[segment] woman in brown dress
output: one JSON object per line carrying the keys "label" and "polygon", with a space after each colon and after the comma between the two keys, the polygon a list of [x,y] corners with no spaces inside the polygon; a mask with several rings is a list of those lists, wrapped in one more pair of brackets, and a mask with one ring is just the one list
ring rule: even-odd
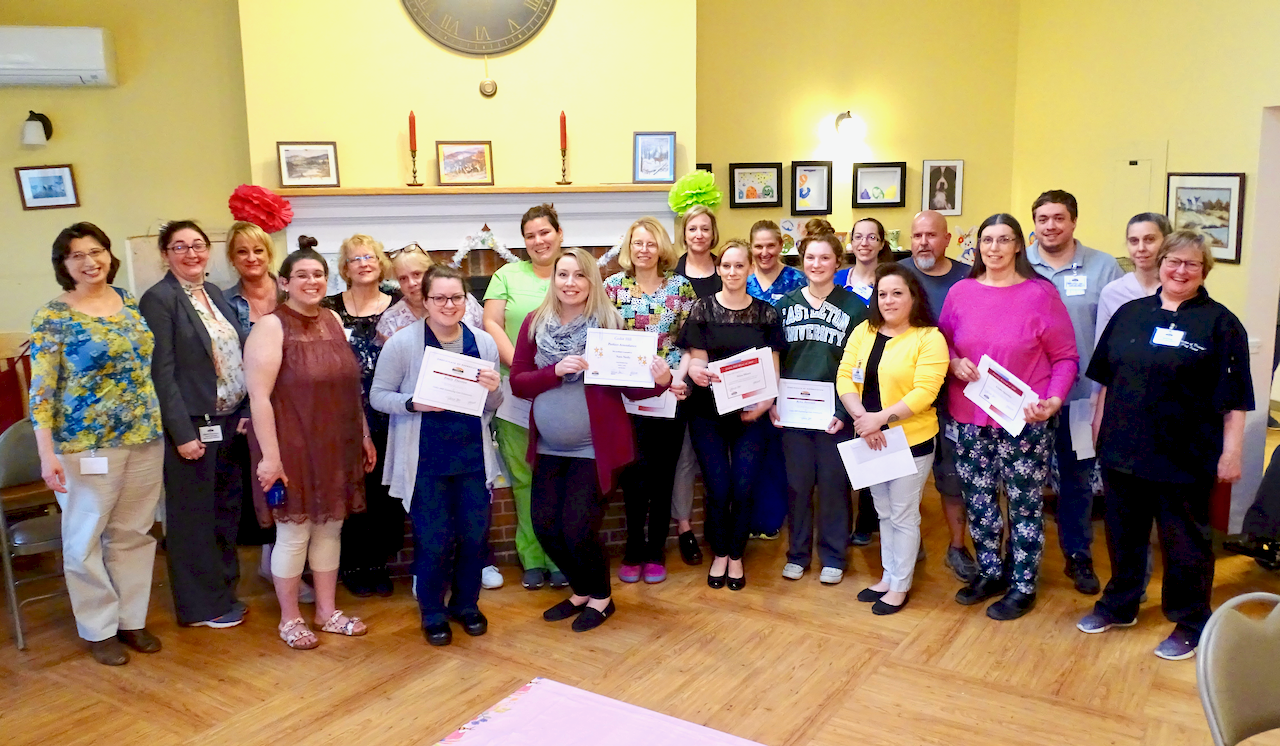
{"label": "woman in brown dress", "polygon": [[[365,624],[336,608],[335,598],[342,523],[348,514],[365,510],[364,477],[376,465],[376,454],[363,413],[359,367],[336,314],[320,307],[328,281],[328,263],[315,251],[304,248],[288,256],[280,268],[280,283],[288,299],[256,324],[246,346],[245,363],[252,415],[253,448],[259,487],[254,503],[260,524],[277,526],[277,542],[270,563],[281,611],[280,636],[291,648],[310,649],[319,644],[298,609],[298,586],[305,560],[310,560],[317,600],[314,621],[322,631],[351,636],[366,634]],[[272,501],[272,487],[279,482],[284,494]]]}

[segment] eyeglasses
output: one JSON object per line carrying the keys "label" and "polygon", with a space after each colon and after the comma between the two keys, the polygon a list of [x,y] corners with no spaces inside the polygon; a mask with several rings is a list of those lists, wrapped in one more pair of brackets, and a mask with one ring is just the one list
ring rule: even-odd
{"label": "eyeglasses", "polygon": [[854,234],[851,238],[851,243],[856,244],[860,244],[865,242],[872,243],[878,243],[882,240],[880,236],[876,234]]}
{"label": "eyeglasses", "polygon": [[1166,257],[1163,261],[1170,269],[1175,271],[1184,267],[1188,271],[1193,272],[1197,272],[1203,269],[1204,263],[1196,261],[1188,261],[1175,258]]}
{"label": "eyeglasses", "polygon": [[66,262],[82,264],[89,260],[95,262],[105,254],[109,254],[109,250],[102,248],[98,248],[83,252],[76,252],[69,255],[65,258]]}
{"label": "eyeglasses", "polygon": [[202,241],[196,241],[189,245],[179,243],[173,244],[168,247],[168,251],[180,255],[184,255],[190,252],[200,255],[206,254],[209,250],[209,245]]}
{"label": "eyeglasses", "polygon": [[385,252],[388,259],[393,259],[403,253],[408,253],[417,252],[429,256],[428,250],[423,249],[418,243],[414,242],[399,249]]}
{"label": "eyeglasses", "polygon": [[980,243],[983,246],[992,246],[993,244],[997,244],[1001,247],[1007,247],[1015,243],[1016,241],[1015,237],[1009,236],[994,237],[992,236],[985,236],[981,238]]}
{"label": "eyeglasses", "polygon": [[633,250],[639,250],[646,249],[657,250],[658,246],[655,242],[633,241],[630,245]]}
{"label": "eyeglasses", "polygon": [[465,304],[466,298],[465,294],[459,294],[455,295],[436,295],[428,296],[428,298],[434,305],[442,307],[446,305],[450,305],[461,306]]}
{"label": "eyeglasses", "polygon": [[319,280],[325,280],[327,275],[322,271],[316,271],[312,273],[293,273],[288,277],[292,280],[298,281]]}
{"label": "eyeglasses", "polygon": [[352,256],[347,258],[346,263],[349,265],[364,262],[376,262],[376,257],[371,254],[362,254],[364,255]]}

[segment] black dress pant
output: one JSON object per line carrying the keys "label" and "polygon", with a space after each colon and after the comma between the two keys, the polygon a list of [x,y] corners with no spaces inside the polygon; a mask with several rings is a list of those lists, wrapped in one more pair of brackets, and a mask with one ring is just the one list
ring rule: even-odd
{"label": "black dress pant", "polygon": [[753,514],[753,498],[758,478],[763,468],[774,428],[765,415],[750,423],[742,422],[737,412],[724,417],[694,416],[690,424],[690,436],[702,471],[705,489],[705,517],[704,532],[713,555],[737,560],[743,557]]}
{"label": "black dress pant", "polygon": [[649,563],[664,564],[665,546],[670,530],[671,503],[676,467],[682,448],[686,421],[678,416],[672,419],[633,416],[638,454],[638,459],[624,471],[622,481],[625,503],[627,539],[623,563],[631,565]]}
{"label": "black dress pant", "polygon": [[855,523],[854,532],[869,535],[879,530],[879,517],[875,509],[870,488],[864,488],[856,492],[858,504]]}
{"label": "black dress pant", "polygon": [[531,496],[531,514],[534,532],[542,548],[567,578],[574,594],[599,599],[607,598],[611,595],[609,565],[599,533],[607,502],[598,488],[597,467],[594,459],[566,457],[538,454],[532,475]]}
{"label": "black dress pant", "polygon": [[[191,624],[216,618],[230,611],[236,599],[236,589],[239,579],[239,562],[236,548],[243,493],[243,464],[236,457],[234,435],[239,416],[210,417],[208,424],[221,426],[223,440],[205,443],[205,453],[200,459],[188,460],[181,457],[171,439],[166,437],[164,463],[166,555],[177,620],[181,624]],[[205,427],[205,418],[191,418],[195,427]]]}
{"label": "black dress pant", "polygon": [[1112,576],[1094,610],[1116,621],[1127,622],[1136,618],[1145,583],[1150,532],[1154,520],[1158,530],[1164,568],[1162,592],[1163,610],[1167,620],[1201,632],[1211,613],[1210,602],[1214,572],[1209,506],[1214,479],[1209,477],[1192,484],[1180,484],[1148,480],[1111,469],[1103,471],[1105,490],[1105,517],[1109,547],[1114,564]]}
{"label": "black dress pant", "polygon": [[389,487],[382,484],[383,466],[385,462],[388,433],[387,414],[369,418],[370,435],[377,452],[377,466],[364,477],[367,511],[347,515],[342,527],[340,568],[344,571],[384,568],[404,546],[406,516],[402,500],[389,496]]}
{"label": "black dress pant", "polygon": [[782,433],[788,483],[790,533],[787,561],[808,568],[811,559],[816,514],[818,557],[822,566],[846,570],[850,525],[849,483],[837,446],[837,438],[823,431],[795,429],[785,429]]}

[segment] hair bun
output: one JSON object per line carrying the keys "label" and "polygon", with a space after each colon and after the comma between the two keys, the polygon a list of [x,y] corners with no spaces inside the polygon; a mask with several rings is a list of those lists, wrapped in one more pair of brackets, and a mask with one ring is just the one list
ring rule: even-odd
{"label": "hair bun", "polygon": [[298,249],[310,249],[314,250],[318,245],[318,239],[305,235],[303,235],[298,237]]}

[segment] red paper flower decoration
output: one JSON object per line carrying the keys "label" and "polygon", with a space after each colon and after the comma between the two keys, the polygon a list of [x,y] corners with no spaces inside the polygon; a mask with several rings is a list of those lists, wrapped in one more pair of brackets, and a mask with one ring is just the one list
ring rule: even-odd
{"label": "red paper flower decoration", "polygon": [[227,203],[234,219],[254,223],[268,233],[278,232],[290,224],[293,218],[293,212],[290,202],[263,187],[245,184],[236,188]]}

